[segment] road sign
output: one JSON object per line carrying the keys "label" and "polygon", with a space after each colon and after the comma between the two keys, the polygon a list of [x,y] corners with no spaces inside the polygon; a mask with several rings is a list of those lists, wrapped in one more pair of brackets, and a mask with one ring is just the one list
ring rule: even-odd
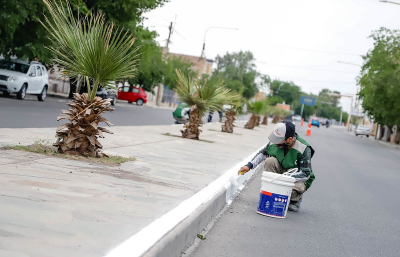
{"label": "road sign", "polygon": [[316,98],[308,97],[303,97],[305,96],[301,97],[301,104],[315,106],[316,100]]}

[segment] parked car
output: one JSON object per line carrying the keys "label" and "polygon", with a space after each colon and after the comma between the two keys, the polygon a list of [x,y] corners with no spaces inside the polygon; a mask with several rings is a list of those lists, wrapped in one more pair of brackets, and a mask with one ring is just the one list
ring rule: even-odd
{"label": "parked car", "polygon": [[293,118],[294,121],[301,121],[302,119],[303,118],[299,115],[295,115]]}
{"label": "parked car", "polygon": [[320,123],[318,118],[315,117],[311,119],[311,125],[313,126],[317,126],[319,128],[320,127]]}
{"label": "parked car", "polygon": [[369,127],[368,126],[360,125],[355,129],[355,134],[356,136],[361,135],[366,135],[368,138],[371,133],[371,131]]}
{"label": "parked car", "polygon": [[32,61],[31,63],[26,62],[18,60],[6,60],[2,59],[4,60],[0,60],[0,91],[2,91],[3,95],[7,96],[11,94],[16,94],[18,99],[23,100],[27,94],[36,94],[39,101],[44,101],[47,95],[47,93],[49,82],[48,74],[46,68],[39,62]]}
{"label": "parked car", "polygon": [[147,96],[145,92],[142,88],[138,88],[133,86],[124,86],[120,88],[118,94],[118,99],[123,100],[125,100],[129,102],[136,102],[136,104],[140,106],[147,102]]}
{"label": "parked car", "polygon": [[114,106],[118,97],[118,91],[114,89],[107,89],[103,87],[99,88],[96,94],[96,96],[98,96],[102,98],[103,99],[108,99],[108,98],[112,99],[111,104],[113,106]]}

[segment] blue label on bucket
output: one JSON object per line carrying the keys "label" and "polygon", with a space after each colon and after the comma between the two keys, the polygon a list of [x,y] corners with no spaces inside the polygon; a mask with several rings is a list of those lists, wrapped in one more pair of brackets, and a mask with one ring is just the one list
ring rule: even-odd
{"label": "blue label on bucket", "polygon": [[258,212],[274,216],[283,217],[285,216],[285,212],[288,202],[288,197],[287,195],[283,195],[271,193],[269,192],[261,191],[260,196],[259,204],[258,208]]}

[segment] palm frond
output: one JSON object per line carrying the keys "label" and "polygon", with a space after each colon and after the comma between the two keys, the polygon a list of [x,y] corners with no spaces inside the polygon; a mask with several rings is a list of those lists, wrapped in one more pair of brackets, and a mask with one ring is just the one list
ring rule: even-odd
{"label": "palm frond", "polygon": [[177,70],[177,78],[178,76],[176,91],[180,98],[181,102],[183,102],[190,106],[196,106],[199,112],[202,117],[209,109],[216,110],[221,110],[224,104],[230,104],[240,99],[238,94],[225,87],[223,80],[213,77],[206,80],[202,83],[199,83],[192,78],[184,75],[181,71]]}
{"label": "palm frond", "polygon": [[74,18],[71,8],[68,1],[66,7],[56,0],[45,1],[50,13],[49,17],[45,16],[45,21],[41,22],[48,32],[52,45],[47,47],[56,55],[54,61],[63,67],[65,75],[72,79],[81,79],[85,77],[91,78],[94,83],[93,89],[89,97],[90,100],[94,99],[99,84],[105,86],[110,85],[117,80],[134,77],[138,60],[137,49],[131,49],[135,40],[130,32],[125,32],[121,29],[115,28],[113,24],[106,22],[103,14],[91,12],[84,17]]}
{"label": "palm frond", "polygon": [[265,105],[264,101],[247,101],[246,104],[250,113],[257,114],[264,114],[263,111],[265,107]]}

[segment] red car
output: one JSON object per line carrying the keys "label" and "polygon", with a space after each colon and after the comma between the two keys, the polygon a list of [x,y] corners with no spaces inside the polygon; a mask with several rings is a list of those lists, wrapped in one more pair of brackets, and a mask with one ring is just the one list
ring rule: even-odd
{"label": "red car", "polygon": [[147,96],[145,92],[142,88],[139,88],[131,86],[123,86],[123,87],[119,89],[118,95],[118,99],[123,100],[125,100],[131,102],[136,102],[136,104],[140,106],[147,102]]}

